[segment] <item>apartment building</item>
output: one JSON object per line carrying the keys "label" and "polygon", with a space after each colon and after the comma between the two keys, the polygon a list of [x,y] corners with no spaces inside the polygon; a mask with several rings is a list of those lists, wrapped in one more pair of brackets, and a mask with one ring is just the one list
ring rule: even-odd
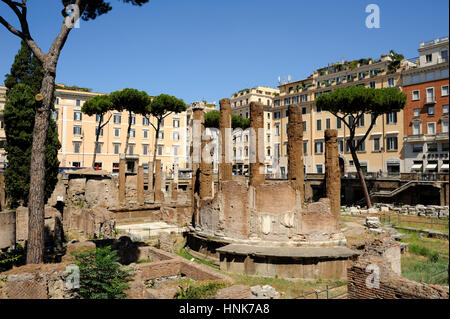
{"label": "apartment building", "polygon": [[6,159],[6,155],[4,147],[4,144],[6,140],[6,137],[4,127],[4,120],[3,113],[6,101],[6,87],[2,86],[0,86],[0,169],[4,169],[7,161]]}
{"label": "apartment building", "polygon": [[449,65],[448,56],[449,46],[448,37],[420,43],[419,54],[416,68],[411,68],[403,73],[403,90],[407,95],[407,104],[404,110],[404,154],[405,170],[423,173],[437,172],[448,173],[449,169]]}
{"label": "apartment building", "polygon": [[[100,93],[87,92],[75,90],[57,89],[55,93],[55,109],[52,115],[57,124],[59,138],[62,146],[58,154],[61,168],[91,167],[93,159],[96,133],[99,120],[99,116],[88,116],[80,111],[84,102]],[[187,121],[186,112],[171,114],[164,119],[157,140],[157,158],[161,160],[164,171],[168,174],[172,173],[174,161],[177,161],[182,169],[187,160],[186,146],[187,140]],[[99,142],[97,146],[96,167],[114,173],[118,173],[119,161],[119,154],[124,153],[128,123],[128,111],[120,112],[114,111],[104,115],[104,121],[110,120],[100,132]],[[128,151],[126,156],[129,171],[135,171],[138,163],[146,166],[148,162],[153,160],[153,154],[155,138],[155,130],[146,118],[140,115],[133,115]],[[4,136],[4,130],[0,129],[0,140]],[[156,119],[151,116],[150,121],[156,125]],[[0,110],[4,108],[4,102],[0,101]],[[4,153],[4,149],[0,147],[0,154]],[[6,91],[4,87],[0,87],[0,90]]]}

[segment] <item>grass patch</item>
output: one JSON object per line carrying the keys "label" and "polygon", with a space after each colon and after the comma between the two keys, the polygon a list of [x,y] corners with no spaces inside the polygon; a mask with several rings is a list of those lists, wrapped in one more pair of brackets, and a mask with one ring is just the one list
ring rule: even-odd
{"label": "grass patch", "polygon": [[428,238],[420,237],[417,232],[400,231],[406,235],[406,236],[402,238],[402,242],[408,243],[408,253],[402,255],[402,276],[411,280],[418,281],[431,284],[448,285],[449,247],[448,241],[434,238]]}
{"label": "grass patch", "polygon": [[[324,290],[328,284],[329,288],[337,286],[345,285],[329,292],[329,297],[339,294],[347,291],[346,281],[336,280],[291,280],[274,277],[268,277],[252,276],[241,274],[232,274],[228,273],[227,275],[233,278],[235,285],[243,285],[252,286],[261,285],[259,286],[269,285],[282,294],[282,298],[294,298],[304,294],[310,293],[316,290]],[[326,292],[325,292],[319,294],[319,298],[326,298]],[[316,298],[314,294],[307,298]]]}
{"label": "grass patch", "polygon": [[137,264],[148,263],[150,263],[154,261],[150,258],[146,258],[148,259],[142,259],[137,261]]}
{"label": "grass patch", "polygon": [[188,248],[180,247],[177,251],[176,249],[177,254],[182,257],[189,260],[193,260],[192,259],[197,263],[201,264],[217,269],[217,266],[211,261],[206,259],[206,256],[202,259],[197,258],[192,255],[189,253],[190,249]]}
{"label": "grass patch", "polygon": [[189,280],[187,287],[179,286],[176,298],[179,299],[212,299],[216,294],[218,290],[224,288],[228,286],[225,282],[219,281],[212,281],[204,283],[197,284]]}

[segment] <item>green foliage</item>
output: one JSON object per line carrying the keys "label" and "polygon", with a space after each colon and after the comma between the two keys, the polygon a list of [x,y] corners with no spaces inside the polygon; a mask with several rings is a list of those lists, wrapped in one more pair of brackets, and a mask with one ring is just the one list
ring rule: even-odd
{"label": "green foliage", "polygon": [[218,290],[227,287],[226,283],[218,281],[215,281],[206,283],[198,285],[189,284],[187,288],[179,287],[177,294],[177,299],[212,299],[216,294]]}
{"label": "green foliage", "polygon": [[[124,88],[126,89],[116,91],[110,94],[109,99],[112,104],[108,107],[120,111],[124,111],[124,110],[132,112],[136,114],[149,114],[150,110],[151,97],[145,92],[134,89],[128,88]],[[109,104],[107,100],[97,100],[95,104],[104,106]]]}
{"label": "green foliage", "polygon": [[409,252],[413,254],[420,255],[426,257],[432,262],[434,263],[439,261],[440,257],[439,253],[432,250],[424,246],[415,244],[409,244],[408,249]]}
{"label": "green foliage", "polygon": [[150,105],[151,109],[150,113],[159,120],[163,118],[169,113],[173,112],[180,113],[186,110],[187,106],[185,102],[181,99],[176,98],[176,97],[165,94],[161,94],[161,95],[154,97]]}
{"label": "green foliage", "polygon": [[[216,110],[212,110],[214,111],[207,112],[205,115],[205,127],[210,128],[219,128],[220,111]],[[239,115],[233,114],[232,115],[232,127],[233,129],[240,128],[244,129],[244,130],[250,127],[250,119],[245,118]]]}
{"label": "green foliage", "polygon": [[[21,204],[26,205],[28,201],[30,177],[30,166],[36,103],[35,96],[40,90],[43,76],[41,72],[42,66],[38,59],[34,56],[26,44],[22,41],[22,46],[17,55],[11,69],[11,73],[6,76],[5,84],[8,88],[4,113],[6,141],[5,148],[8,159],[8,163],[5,173],[5,183],[9,204],[13,209]],[[46,141],[46,171],[45,202],[50,197],[57,182],[58,169],[60,164],[57,157],[58,151],[61,146],[58,137],[56,122],[50,117]]]}
{"label": "green foliage", "polygon": [[3,252],[5,253],[0,252],[0,272],[6,271],[10,269],[14,266],[20,266],[24,264],[25,264],[25,252],[23,248],[20,244],[17,244],[15,248],[12,251],[8,252]]}
{"label": "green foliage", "polygon": [[397,71],[396,70],[400,68],[401,62],[404,58],[405,57],[401,54],[396,53],[395,51],[391,50],[389,56],[390,56],[392,60],[388,63],[388,71],[389,73],[393,73]]}
{"label": "green foliage", "polygon": [[138,264],[145,263],[150,263],[154,261],[150,258],[146,258],[148,259],[141,259],[137,261]]}
{"label": "green foliage", "polygon": [[119,258],[116,251],[112,251],[110,246],[107,247],[72,253],[76,258],[75,262],[80,271],[80,288],[76,288],[73,292],[76,294],[77,298],[84,299],[124,299],[128,296],[123,292],[129,288],[128,282],[132,279],[131,270],[123,268],[118,262]]}
{"label": "green foliage", "polygon": [[340,114],[371,113],[377,116],[383,114],[396,110],[403,109],[406,103],[406,95],[396,88],[384,88],[380,89],[366,88],[362,86],[349,86],[351,87],[339,88],[334,90],[329,93],[320,95],[316,100],[316,105],[320,108],[335,114]]}
{"label": "green foliage", "polygon": [[[107,2],[104,0],[91,0],[87,1],[82,1],[80,5],[80,11],[83,11],[83,13],[80,18],[85,21],[92,20],[101,15],[108,13],[112,8],[109,2]],[[141,6],[141,5],[146,3],[150,0],[121,0],[125,3],[130,3],[133,5]],[[64,7],[70,4],[74,4],[77,0],[61,0]],[[64,9],[62,13],[64,17],[66,14]]]}
{"label": "green foliage", "polygon": [[92,89],[88,88],[86,88],[75,86],[67,86],[55,85],[55,89],[59,89],[75,91],[84,92],[92,92]]}

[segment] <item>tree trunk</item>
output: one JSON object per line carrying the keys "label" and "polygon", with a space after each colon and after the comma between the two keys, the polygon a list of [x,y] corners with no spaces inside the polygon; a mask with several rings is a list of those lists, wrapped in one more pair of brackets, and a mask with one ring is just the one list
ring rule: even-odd
{"label": "tree trunk", "polygon": [[363,172],[361,170],[360,163],[357,157],[356,151],[354,147],[350,147],[352,158],[354,162],[360,182],[362,187],[367,208],[371,208],[372,206],[370,198],[365,180]]}
{"label": "tree trunk", "polygon": [[44,98],[42,102],[38,103],[36,110],[30,167],[30,186],[28,207],[29,211],[28,240],[27,245],[27,263],[35,264],[43,262],[44,252],[44,212],[45,184],[46,140],[49,122],[50,110],[54,93],[55,73],[48,70],[56,69],[56,63],[49,65],[44,64],[44,76],[41,88],[41,93]]}
{"label": "tree trunk", "polygon": [[[158,135],[160,130],[160,123],[161,123],[160,119],[157,118],[157,126],[155,132],[154,152],[153,157],[153,173],[152,171],[153,176],[153,180],[155,180],[155,165],[157,150]],[[155,190],[155,183],[153,183],[153,190]]]}
{"label": "tree trunk", "polygon": [[97,148],[100,132],[102,128],[101,123],[102,125],[103,116],[101,116],[100,119],[97,129],[96,135],[96,139],[94,147],[94,152],[92,164],[92,168],[95,169],[95,164],[97,152]]}
{"label": "tree trunk", "polygon": [[131,126],[131,120],[132,116],[131,115],[131,111],[129,111],[128,124],[126,140],[124,153],[125,157],[128,151],[129,142]]}

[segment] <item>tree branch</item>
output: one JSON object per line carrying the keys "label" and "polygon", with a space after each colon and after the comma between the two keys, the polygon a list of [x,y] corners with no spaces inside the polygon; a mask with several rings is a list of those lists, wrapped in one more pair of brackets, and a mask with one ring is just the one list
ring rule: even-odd
{"label": "tree branch", "polygon": [[162,116],[161,120],[162,119],[164,119],[169,115],[173,113],[172,111],[171,111],[166,114],[167,115]]}

